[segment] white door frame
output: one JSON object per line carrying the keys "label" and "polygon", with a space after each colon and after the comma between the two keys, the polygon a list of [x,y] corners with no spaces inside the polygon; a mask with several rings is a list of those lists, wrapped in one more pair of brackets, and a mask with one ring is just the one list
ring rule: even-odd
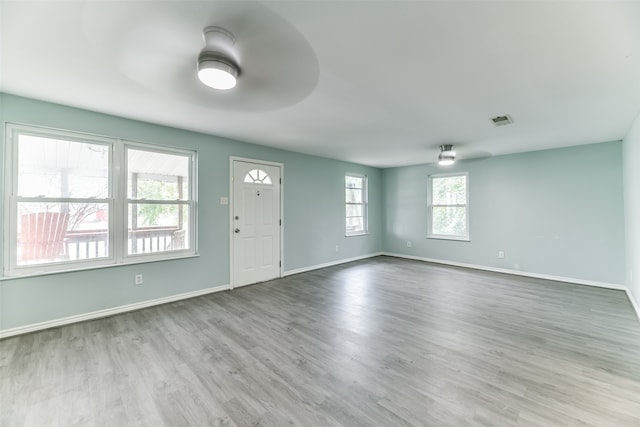
{"label": "white door frame", "polygon": [[284,245],[283,235],[284,223],[284,211],[283,207],[284,193],[282,183],[284,179],[284,164],[282,163],[248,158],[234,156],[230,156],[229,169],[229,242],[230,268],[230,289],[234,290],[234,226],[233,209],[235,201],[234,200],[234,161],[239,161],[272,166],[280,168],[280,218],[282,222],[280,226],[280,256],[279,277],[283,277],[284,265],[284,253],[283,249]]}

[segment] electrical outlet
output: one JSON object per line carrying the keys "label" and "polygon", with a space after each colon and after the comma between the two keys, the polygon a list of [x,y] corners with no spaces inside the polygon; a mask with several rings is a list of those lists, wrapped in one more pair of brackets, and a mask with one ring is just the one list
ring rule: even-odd
{"label": "electrical outlet", "polygon": [[135,284],[138,285],[144,284],[143,283],[143,275],[141,274],[136,274],[135,277]]}
{"label": "electrical outlet", "polygon": [[503,251],[498,251],[498,258],[503,259],[505,258],[505,252]]}
{"label": "electrical outlet", "polygon": [[339,245],[336,245],[335,247],[335,251],[338,252],[339,252]]}
{"label": "electrical outlet", "polygon": [[412,243],[411,241],[407,241],[406,244],[407,247],[410,248],[412,247]]}

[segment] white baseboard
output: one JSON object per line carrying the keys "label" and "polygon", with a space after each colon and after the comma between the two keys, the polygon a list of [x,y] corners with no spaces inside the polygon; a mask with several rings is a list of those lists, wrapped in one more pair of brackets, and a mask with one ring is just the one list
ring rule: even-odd
{"label": "white baseboard", "polygon": [[[213,287],[196,291],[125,305],[67,317],[3,330],[0,330],[0,339],[33,332],[79,322],[101,318],[149,307],[199,296],[211,293],[232,289],[230,285],[220,285],[222,286]],[[331,262],[289,271],[283,273],[283,277],[317,269],[382,255],[382,253],[375,253]]]}
{"label": "white baseboard", "polygon": [[373,253],[355,257],[337,260],[325,263],[315,265],[292,270],[287,271],[283,272],[283,277],[301,273],[319,269],[333,266],[346,263],[360,260],[374,257],[384,255],[381,251],[376,253]]}
{"label": "white baseboard", "polygon": [[[456,262],[387,252],[379,252],[360,256],[338,260],[284,272],[282,277],[332,266],[383,255],[461,267],[508,274],[551,280],[625,291],[640,322],[640,306],[631,293],[625,286],[614,284],[540,274]],[[120,306],[43,322],[13,328],[0,331],[0,339],[79,322],[101,318],[149,307],[231,289],[231,285],[222,285],[196,291]]]}
{"label": "white baseboard", "polygon": [[101,310],[38,323],[13,328],[0,331],[0,339],[23,334],[79,322],[101,318],[163,304],[181,300],[230,289],[230,285],[223,285],[195,291],[140,302]]}
{"label": "white baseboard", "polygon": [[628,291],[624,285],[601,282],[591,281],[573,278],[526,272],[518,270],[512,270],[457,262],[445,260],[414,256],[401,254],[385,252],[381,255],[410,259],[429,262],[467,268],[514,275],[569,283],[617,290]]}
{"label": "white baseboard", "polygon": [[636,300],[630,290],[627,287],[626,292],[627,296],[634,310],[639,322],[640,322],[640,304]]}

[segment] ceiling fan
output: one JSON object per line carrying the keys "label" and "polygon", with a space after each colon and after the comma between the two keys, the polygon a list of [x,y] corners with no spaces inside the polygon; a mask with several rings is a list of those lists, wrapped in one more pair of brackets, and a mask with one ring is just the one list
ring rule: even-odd
{"label": "ceiling fan", "polygon": [[232,59],[233,49],[235,42],[235,38],[231,33],[220,27],[214,26],[208,26],[203,31],[203,37],[205,41],[205,47],[198,56],[198,63],[197,67],[198,77],[201,82],[212,89],[223,90],[227,90],[232,89],[236,86],[239,73],[239,69]]}
{"label": "ceiling fan", "polygon": [[[87,2],[83,21],[89,37],[101,54],[111,55],[111,60],[117,71],[142,87],[179,101],[222,110],[243,112],[276,110],[300,102],[313,91],[319,79],[319,64],[313,48],[298,30],[269,7],[255,1],[227,1],[187,2],[173,1],[154,2],[152,9],[147,2]],[[228,90],[213,90],[203,85],[198,78],[199,74],[227,74],[227,86],[236,85]],[[202,48],[202,36],[206,44]]]}

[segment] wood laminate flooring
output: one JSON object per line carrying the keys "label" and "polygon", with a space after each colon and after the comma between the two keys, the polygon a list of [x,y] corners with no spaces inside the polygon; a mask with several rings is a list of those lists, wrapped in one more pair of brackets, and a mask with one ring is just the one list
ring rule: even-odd
{"label": "wood laminate flooring", "polygon": [[228,292],[212,294],[102,319],[75,324],[0,341],[0,426],[353,426],[640,426],[640,326],[624,292],[383,257],[379,257],[296,275]]}

